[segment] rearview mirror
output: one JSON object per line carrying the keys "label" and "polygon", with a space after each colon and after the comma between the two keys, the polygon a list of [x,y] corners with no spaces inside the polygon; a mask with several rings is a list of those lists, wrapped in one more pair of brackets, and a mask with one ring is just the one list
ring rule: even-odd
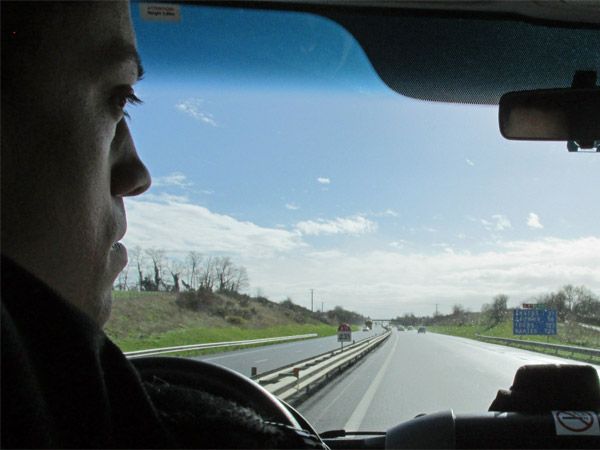
{"label": "rearview mirror", "polygon": [[563,89],[551,89],[511,92],[502,96],[499,105],[499,119],[500,131],[503,137],[514,140],[576,141],[583,148],[590,148],[594,146],[594,141],[600,141],[600,86],[580,89],[567,88]]}

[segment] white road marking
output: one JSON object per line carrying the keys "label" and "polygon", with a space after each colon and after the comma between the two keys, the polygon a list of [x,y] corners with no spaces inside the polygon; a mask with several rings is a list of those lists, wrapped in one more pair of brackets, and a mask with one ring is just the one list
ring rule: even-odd
{"label": "white road marking", "polygon": [[255,363],[259,363],[264,362],[269,360],[267,359],[263,359],[261,360],[255,361]]}
{"label": "white road marking", "polygon": [[[349,389],[353,384],[353,383],[359,379],[359,375],[354,375],[351,380],[347,384],[346,382],[345,386],[337,396],[332,400],[328,403],[328,404],[314,420],[315,422],[321,419],[328,411],[332,406],[334,406],[338,399],[344,395],[348,388]],[[369,360],[368,358],[366,362],[368,364]]]}
{"label": "white road marking", "polygon": [[377,391],[380,385],[390,363],[394,355],[398,340],[398,334],[394,332],[394,344],[385,361],[381,367],[373,381],[358,404],[352,415],[344,427],[345,430],[352,431],[356,431],[360,429],[360,426]]}

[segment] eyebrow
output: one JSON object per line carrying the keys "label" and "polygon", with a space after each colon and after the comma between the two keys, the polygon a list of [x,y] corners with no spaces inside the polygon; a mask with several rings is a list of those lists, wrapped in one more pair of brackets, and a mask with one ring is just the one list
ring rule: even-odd
{"label": "eyebrow", "polygon": [[137,66],[137,79],[138,81],[142,79],[145,73],[139,54],[134,46],[128,43],[125,43],[119,40],[117,40],[109,43],[103,50],[103,54],[107,56],[111,62],[116,64],[131,60],[135,62]]}

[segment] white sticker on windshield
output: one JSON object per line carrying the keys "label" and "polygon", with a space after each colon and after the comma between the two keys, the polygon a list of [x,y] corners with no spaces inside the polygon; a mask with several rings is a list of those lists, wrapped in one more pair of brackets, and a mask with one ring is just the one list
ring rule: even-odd
{"label": "white sticker on windshield", "polygon": [[148,21],[180,22],[181,22],[181,14],[180,5],[147,3],[140,3],[140,11],[142,19]]}
{"label": "white sticker on windshield", "polygon": [[593,411],[552,411],[554,419],[557,435],[600,435],[600,429],[598,416]]}

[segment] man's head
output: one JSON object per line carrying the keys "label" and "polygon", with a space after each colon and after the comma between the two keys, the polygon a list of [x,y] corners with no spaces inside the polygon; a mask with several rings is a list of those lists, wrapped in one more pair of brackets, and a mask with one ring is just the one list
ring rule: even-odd
{"label": "man's head", "polygon": [[2,252],[38,277],[101,324],[109,318],[111,301],[111,286],[127,259],[125,248],[117,243],[127,231],[123,197],[140,194],[150,186],[150,175],[138,157],[124,115],[125,103],[134,99],[132,87],[142,74],[127,2],[72,2],[58,3],[2,2],[2,156],[1,178],[2,200]]}

